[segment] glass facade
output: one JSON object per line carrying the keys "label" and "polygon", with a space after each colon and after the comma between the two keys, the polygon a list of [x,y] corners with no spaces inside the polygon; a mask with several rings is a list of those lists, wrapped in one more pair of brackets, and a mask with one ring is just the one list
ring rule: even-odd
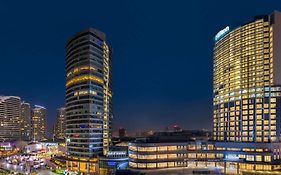
{"label": "glass facade", "polygon": [[36,105],[35,106],[32,110],[32,116],[31,120],[32,128],[32,139],[35,141],[39,141],[46,140],[46,108],[42,106]]}
{"label": "glass facade", "polygon": [[216,167],[221,169],[223,173],[237,174],[247,171],[251,172],[272,170],[280,168],[281,150],[280,142],[281,110],[281,12],[275,12],[270,15],[256,17],[253,21],[249,22],[232,30],[228,26],[222,30],[215,36],[213,75],[213,140],[205,141],[196,140],[179,143],[165,143],[135,142],[129,143],[129,167],[137,169],[157,169],[175,167],[189,167],[212,168]]}
{"label": "glass facade", "polygon": [[65,135],[66,123],[65,108],[63,107],[57,109],[57,116],[56,123],[54,127],[54,138],[57,139],[65,139]]}
{"label": "glass facade", "polygon": [[134,169],[158,169],[175,167],[204,168],[212,168],[216,167],[221,169],[225,173],[231,173],[238,174],[242,171],[249,170],[272,170],[279,167],[278,161],[280,157],[280,147],[279,143],[266,143],[268,144],[261,143],[251,144],[239,142],[236,143],[228,142],[210,141],[196,140],[198,141],[193,141],[173,143],[129,143],[129,166]]}
{"label": "glass facade", "polygon": [[244,142],[274,142],[279,141],[280,135],[280,125],[278,124],[280,119],[280,98],[281,94],[280,77],[276,70],[281,66],[280,62],[281,58],[278,50],[274,45],[274,40],[280,35],[281,31],[280,27],[280,12],[275,12],[274,14],[257,18],[253,21],[232,30],[214,44],[214,64],[213,91],[214,95],[213,102],[214,108],[213,127],[215,140],[223,141]]}
{"label": "glass facade", "polygon": [[20,120],[21,136],[23,140],[28,140],[28,141],[32,139],[31,137],[32,137],[31,119],[31,108],[29,103],[22,102],[21,105],[21,116]]}
{"label": "glass facade", "polygon": [[0,133],[0,141],[4,142],[5,141],[13,141],[18,140],[21,138],[20,127],[21,107],[21,101],[20,97],[12,96],[0,96],[0,124],[1,128]]}
{"label": "glass facade", "polygon": [[[112,106],[112,73],[111,69],[112,65],[111,50],[106,41],[105,34],[95,29],[91,28],[78,33],[69,40],[66,46],[66,136],[68,157],[74,159],[88,161],[94,160],[98,155],[107,153],[111,140],[111,122],[113,117]],[[71,162],[71,167],[76,167],[81,170],[90,170],[97,165],[92,164],[92,165],[74,161]],[[96,163],[96,161],[91,161]]]}

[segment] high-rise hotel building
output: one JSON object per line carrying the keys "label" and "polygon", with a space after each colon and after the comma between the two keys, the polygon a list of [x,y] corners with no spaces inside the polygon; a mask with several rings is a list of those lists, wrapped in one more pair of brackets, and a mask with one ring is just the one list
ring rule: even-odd
{"label": "high-rise hotel building", "polygon": [[69,159],[78,160],[77,162],[73,161],[69,161],[67,165],[69,169],[75,170],[83,172],[95,171],[96,167],[90,161],[96,162],[96,157],[100,154],[106,154],[109,148],[111,133],[111,120],[113,116],[112,111],[112,89],[111,80],[112,76],[111,71],[111,50],[106,42],[106,38],[104,33],[92,28],[89,28],[74,35],[68,42],[66,46],[66,138],[68,155]]}
{"label": "high-rise hotel building", "polygon": [[129,167],[136,169],[158,169],[180,167],[219,168],[223,173],[236,174],[281,174],[272,171],[280,170],[281,164],[281,142],[280,138],[281,130],[281,12],[275,12],[269,15],[255,17],[252,21],[232,29],[227,27],[217,33],[214,39],[214,49],[213,106],[214,110],[213,123],[213,140],[202,140],[175,142],[152,142],[146,141],[129,143]]}
{"label": "high-rise hotel building", "polygon": [[236,142],[279,142],[281,131],[281,37],[281,12],[275,12],[267,16],[258,16],[252,21],[231,30],[227,27],[218,33],[215,38],[214,54],[213,105],[214,109],[213,128],[214,140]]}
{"label": "high-rise hotel building", "polygon": [[57,109],[57,116],[56,123],[54,127],[54,135],[55,139],[61,140],[65,139],[66,122],[65,107],[62,107]]}
{"label": "high-rise hotel building", "polygon": [[20,130],[20,126],[21,106],[21,101],[20,97],[12,96],[0,96],[0,141],[4,142],[5,141],[10,141],[19,140],[21,137]]}
{"label": "high-rise hotel building", "polygon": [[46,130],[46,108],[42,106],[37,105],[36,104],[32,110],[32,117],[31,121],[32,127],[32,139],[35,141],[40,141],[45,140],[47,139]]}
{"label": "high-rise hotel building", "polygon": [[31,107],[29,103],[23,102],[21,104],[21,111],[20,124],[21,136],[23,140],[29,140],[33,139],[31,137]]}

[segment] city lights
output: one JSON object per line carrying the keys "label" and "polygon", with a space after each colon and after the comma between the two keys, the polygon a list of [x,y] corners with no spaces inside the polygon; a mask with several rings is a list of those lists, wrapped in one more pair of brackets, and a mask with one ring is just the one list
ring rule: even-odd
{"label": "city lights", "polygon": [[0,175],[181,175],[187,174],[246,175],[281,175],[281,13],[273,8],[281,9],[281,2],[227,1],[220,3],[209,1],[137,1],[107,2],[95,0],[87,2],[78,2],[59,1],[40,4],[32,2],[0,2],[1,12],[0,44],[1,74],[0,99]]}

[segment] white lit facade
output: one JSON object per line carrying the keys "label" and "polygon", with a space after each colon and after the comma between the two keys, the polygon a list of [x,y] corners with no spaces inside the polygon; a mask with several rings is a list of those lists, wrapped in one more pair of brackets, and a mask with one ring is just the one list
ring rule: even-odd
{"label": "white lit facade", "polygon": [[10,141],[19,140],[21,137],[20,130],[20,126],[21,106],[21,101],[20,97],[12,96],[0,96],[0,141]]}

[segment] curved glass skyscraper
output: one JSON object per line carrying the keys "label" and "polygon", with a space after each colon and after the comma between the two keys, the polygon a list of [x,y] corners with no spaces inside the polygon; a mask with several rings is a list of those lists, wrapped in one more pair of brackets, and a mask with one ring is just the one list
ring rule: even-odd
{"label": "curved glass skyscraper", "polygon": [[112,76],[111,71],[111,52],[110,48],[107,44],[105,34],[93,28],[88,29],[78,33],[69,40],[66,46],[66,129],[67,149],[69,158],[77,159],[81,162],[72,162],[68,166],[75,170],[88,172],[90,171],[94,171],[95,166],[91,165],[91,161],[95,162],[97,155],[107,153],[110,142],[111,132],[111,120],[113,116],[112,111],[112,89],[111,80]]}
{"label": "curved glass skyscraper", "polygon": [[215,37],[214,56],[214,80],[213,78],[214,94],[213,98],[214,106],[214,136],[215,140],[239,142],[273,142],[280,141],[281,89],[281,73],[280,69],[281,63],[281,12],[274,12],[273,14],[257,17],[252,21],[231,30],[227,27],[219,32]]}

